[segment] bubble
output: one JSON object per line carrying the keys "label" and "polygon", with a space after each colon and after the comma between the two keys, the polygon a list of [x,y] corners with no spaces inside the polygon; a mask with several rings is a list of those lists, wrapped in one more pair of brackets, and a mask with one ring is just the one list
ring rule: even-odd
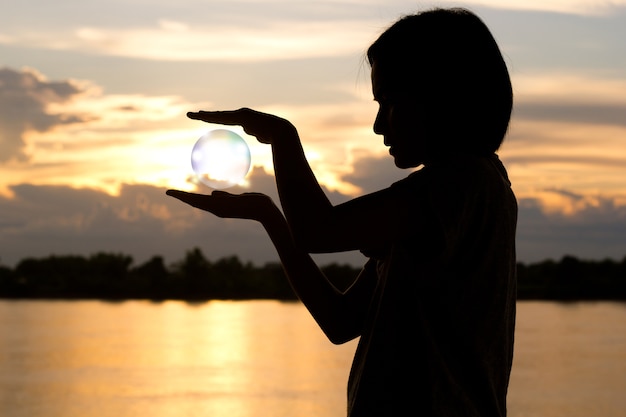
{"label": "bubble", "polygon": [[240,183],[248,173],[251,163],[251,157],[249,148],[245,140],[236,133],[225,129],[216,129],[208,132],[199,138],[193,148],[191,155],[191,165],[199,180],[206,185],[214,189],[224,189]]}

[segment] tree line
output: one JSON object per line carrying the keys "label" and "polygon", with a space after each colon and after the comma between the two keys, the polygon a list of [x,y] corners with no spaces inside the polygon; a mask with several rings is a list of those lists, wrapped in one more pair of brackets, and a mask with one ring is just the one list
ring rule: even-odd
{"label": "tree line", "polygon": [[[277,262],[270,262],[258,267],[250,262],[243,262],[236,256],[225,257],[214,261],[208,260],[199,248],[194,248],[186,252],[183,259],[168,266],[162,256],[155,256],[142,264],[134,266],[132,257],[124,254],[99,252],[87,257],[75,255],[53,255],[42,258],[25,258],[13,268],[0,265],[0,298],[12,299],[33,298],[64,299],[150,299],[155,300],[266,299],[297,300],[295,295],[285,276],[281,265]],[[581,260],[572,256],[565,256],[558,261],[550,260],[530,264],[518,263],[518,299],[583,300],[626,300],[626,256],[621,262],[608,259],[600,261]],[[344,289],[356,276],[361,268],[333,263],[321,268],[335,285]]]}
{"label": "tree line", "polygon": [[[279,262],[270,262],[258,267],[249,262],[243,262],[236,256],[225,257],[213,262],[208,259],[198,247],[187,251],[182,260],[166,265],[163,256],[154,256],[143,264],[133,266],[133,257],[124,254],[99,252],[87,257],[74,255],[54,255],[42,258],[28,258],[21,260],[13,269],[0,265],[0,298],[127,299],[146,299],[161,300],[170,299],[193,300],[226,299],[270,299],[293,300],[297,298],[286,278]],[[353,272],[359,270],[348,266],[333,264],[322,268],[339,287],[354,277]]]}

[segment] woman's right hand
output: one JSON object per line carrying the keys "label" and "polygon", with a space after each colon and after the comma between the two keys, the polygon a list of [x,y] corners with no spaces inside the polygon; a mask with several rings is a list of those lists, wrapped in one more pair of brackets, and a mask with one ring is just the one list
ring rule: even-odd
{"label": "woman's right hand", "polygon": [[192,119],[197,120],[201,120],[206,122],[227,125],[237,125],[242,127],[246,133],[257,138],[259,142],[267,144],[272,144],[275,140],[292,135],[297,137],[297,131],[293,124],[287,120],[271,114],[261,112],[247,108],[241,108],[237,110],[223,111],[208,111],[188,112],[187,116]]}

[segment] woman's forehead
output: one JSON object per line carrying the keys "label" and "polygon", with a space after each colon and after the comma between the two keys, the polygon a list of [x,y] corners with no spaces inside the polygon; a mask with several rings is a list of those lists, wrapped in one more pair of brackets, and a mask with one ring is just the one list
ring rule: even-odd
{"label": "woman's forehead", "polygon": [[394,67],[391,67],[374,62],[371,68],[371,75],[372,91],[375,99],[382,97],[393,97],[410,95],[419,91],[418,84],[419,78],[415,73],[413,77],[409,77],[401,71]]}

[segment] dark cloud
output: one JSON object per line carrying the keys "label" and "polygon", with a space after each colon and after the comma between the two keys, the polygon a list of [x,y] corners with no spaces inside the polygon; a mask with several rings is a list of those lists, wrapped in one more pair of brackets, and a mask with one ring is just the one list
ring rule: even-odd
{"label": "dark cloud", "polygon": [[607,167],[624,168],[626,165],[626,158],[619,155],[610,155],[608,154],[603,156],[583,155],[558,155],[550,154],[542,155],[530,154],[528,155],[517,155],[502,157],[503,161],[507,164],[517,164],[524,165],[548,163],[560,163],[578,165],[584,165],[597,166],[607,168]]}
{"label": "dark cloud", "polygon": [[573,201],[579,201],[584,200],[585,196],[579,193],[574,192],[569,190],[561,189],[552,187],[548,187],[543,190],[543,191],[552,193],[560,195],[565,197]]}
{"label": "dark cloud", "polygon": [[119,196],[115,197],[91,190],[44,186],[21,185],[11,188],[15,195],[14,199],[0,201],[3,219],[0,223],[0,255],[4,263],[11,264],[29,256],[38,257],[53,254],[81,254],[86,255],[100,251],[130,253],[138,263],[154,255],[162,255],[171,261],[182,258],[185,251],[197,246],[203,249],[208,257],[215,258],[232,254],[239,254],[245,259],[259,260],[272,258],[272,254],[261,229],[252,222],[219,221],[210,215],[191,208],[165,195],[165,189],[143,185],[126,185]]}
{"label": "dark cloud", "polygon": [[[26,257],[40,257],[52,254],[79,254],[88,255],[99,251],[118,252],[132,255],[136,263],[141,263],[155,255],[164,256],[168,262],[180,261],[186,251],[194,247],[200,247],[208,258],[213,260],[236,254],[243,260],[261,264],[279,259],[260,224],[250,221],[220,219],[166,196],[163,188],[146,185],[124,185],[118,197],[90,189],[76,189],[65,186],[39,186],[24,184],[11,187],[14,198],[0,198],[0,258],[3,263],[11,265]],[[582,194],[562,189],[545,190],[577,203],[578,211],[572,215],[547,212],[538,200],[519,199],[518,252],[520,261],[533,262],[550,258],[557,259],[567,254],[589,259],[613,258],[620,259],[626,254],[626,208],[610,198],[587,199]],[[407,175],[407,171],[397,169],[390,158],[363,157],[357,160],[355,173],[342,178],[368,192],[382,188]],[[236,193],[253,190],[266,193],[278,201],[274,178],[258,166],[249,174],[250,189],[236,187],[227,190]],[[365,260],[357,251],[346,254],[320,255],[316,257],[320,263],[343,262],[359,265]],[[325,190],[335,204],[350,198],[338,192]],[[206,188],[200,188],[199,192],[211,192]]]}
{"label": "dark cloud", "polygon": [[48,112],[48,105],[52,103],[63,103],[82,93],[82,88],[70,81],[48,81],[36,72],[27,69],[19,71],[8,68],[0,68],[0,163],[15,158],[23,161],[26,157],[23,150],[24,144],[24,134],[29,130],[46,131],[57,125],[79,122],[83,120],[81,116],[69,114],[53,114]]}
{"label": "dark cloud", "polygon": [[[65,186],[39,186],[24,184],[11,187],[13,198],[0,198],[0,262],[11,266],[27,257],[41,257],[53,254],[74,254],[87,255],[101,251],[124,253],[132,255],[136,263],[144,262],[154,255],[164,256],[168,262],[180,261],[186,251],[194,247],[200,247],[208,258],[214,260],[235,254],[243,260],[259,264],[279,260],[269,239],[261,226],[255,222],[242,220],[220,219],[209,214],[193,208],[165,195],[166,189],[147,185],[124,185],[118,197],[90,189],[76,189]],[[251,189],[266,193],[278,201],[273,177],[268,175],[260,168],[255,168],[250,177]],[[318,257],[325,262],[335,261],[359,263],[364,259],[358,252],[345,255],[326,255]],[[229,192],[238,193],[251,190],[234,186]],[[209,188],[200,188],[199,192],[210,192]],[[329,193],[336,199],[341,198],[335,193]]]}
{"label": "dark cloud", "polygon": [[601,103],[595,104],[558,102],[554,103],[530,101],[521,101],[515,105],[514,113],[514,117],[518,119],[527,119],[539,121],[551,121],[571,123],[580,123],[596,125],[612,125],[626,127],[626,104],[616,103],[617,104]]}
{"label": "dark cloud", "polygon": [[125,106],[121,106],[117,107],[117,110],[124,112],[135,112],[140,110],[137,106],[129,105],[123,105]]}
{"label": "dark cloud", "polygon": [[[519,199],[519,216],[517,241],[520,260],[530,262],[548,259],[559,259],[565,255],[572,255],[584,259],[601,259],[610,258],[618,260],[626,256],[626,206],[620,206],[611,198],[597,199],[595,204],[586,203],[573,214],[551,213],[546,212],[539,201],[535,199]],[[564,190],[556,190],[559,195],[570,198],[574,201],[580,203],[583,198],[581,195]]]}
{"label": "dark cloud", "polygon": [[342,176],[342,180],[357,186],[365,193],[369,193],[387,187],[393,183],[407,176],[411,171],[398,169],[394,164],[393,159],[389,156],[382,157],[364,156],[355,160],[352,173]]}

